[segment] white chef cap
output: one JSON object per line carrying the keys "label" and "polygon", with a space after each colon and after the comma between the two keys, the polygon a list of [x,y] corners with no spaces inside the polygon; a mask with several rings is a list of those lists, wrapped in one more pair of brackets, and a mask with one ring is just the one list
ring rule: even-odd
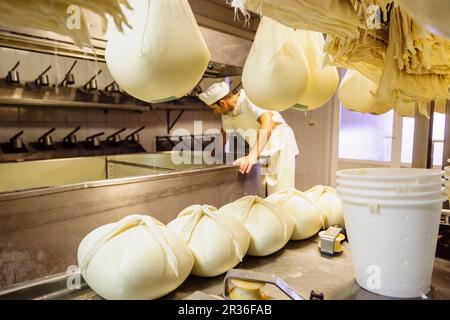
{"label": "white chef cap", "polygon": [[205,104],[210,105],[214,104],[215,103],[227,95],[230,91],[230,86],[228,83],[224,82],[219,82],[221,83],[216,83],[210,86],[209,88],[199,95],[199,97]]}

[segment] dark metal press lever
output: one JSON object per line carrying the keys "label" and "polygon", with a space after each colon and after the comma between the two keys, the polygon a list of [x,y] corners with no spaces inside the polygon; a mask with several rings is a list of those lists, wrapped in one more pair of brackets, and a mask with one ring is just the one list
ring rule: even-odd
{"label": "dark metal press lever", "polygon": [[77,128],[72,131],[67,135],[63,138],[63,142],[68,145],[72,145],[77,143],[77,138],[75,134],[77,132],[82,128],[79,125]]}
{"label": "dark metal press lever", "polygon": [[85,83],[84,88],[88,91],[96,90],[98,89],[98,85],[97,78],[102,72],[102,69],[101,69]]}
{"label": "dark metal press lever", "polygon": [[44,146],[49,147],[53,146],[53,140],[50,134],[54,132],[56,129],[57,128],[52,128],[46,132],[40,137],[38,139],[38,143],[39,143]]}
{"label": "dark metal press lever", "polygon": [[63,81],[59,84],[62,86],[66,86],[75,84],[75,78],[73,73],[72,72],[72,71],[77,63],[77,61],[76,59],[65,75]]}
{"label": "dark metal press lever", "polygon": [[103,133],[105,132],[101,132],[94,135],[92,135],[86,138],[86,142],[87,140],[92,146],[96,147],[100,146],[100,141],[99,137],[105,134]]}
{"label": "dark metal press lever", "polygon": [[17,61],[13,68],[9,71],[8,72],[6,79],[6,80],[9,84],[14,83],[19,83],[20,81],[20,77],[18,71],[16,71],[17,67],[20,65],[20,61]]}
{"label": "dark metal press lever", "polygon": [[108,92],[116,93],[120,92],[120,89],[116,81],[111,82],[110,84],[105,87],[105,91]]}
{"label": "dark metal press lever", "polygon": [[39,75],[35,80],[36,85],[41,86],[48,86],[49,84],[49,78],[47,74],[47,73],[51,68],[52,66],[50,65],[40,74]]}
{"label": "dark metal press lever", "polygon": [[121,129],[107,137],[106,141],[117,143],[121,141],[120,133],[124,132],[126,129],[127,128],[123,128]]}
{"label": "dark metal press lever", "polygon": [[142,126],[142,127],[136,130],[130,134],[124,139],[127,140],[135,142],[138,142],[139,140],[139,135],[138,133],[146,128],[144,127],[146,126]]}
{"label": "dark metal press lever", "polygon": [[21,137],[23,135],[24,131],[22,129],[21,131],[17,133],[17,134],[10,138],[10,144],[11,148],[16,150],[20,149],[24,149],[24,145],[23,140]]}

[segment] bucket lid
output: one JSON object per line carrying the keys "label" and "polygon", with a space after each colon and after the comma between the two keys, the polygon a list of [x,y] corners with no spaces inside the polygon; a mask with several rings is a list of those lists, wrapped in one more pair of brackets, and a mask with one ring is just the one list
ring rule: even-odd
{"label": "bucket lid", "polygon": [[361,168],[357,169],[347,169],[336,172],[336,176],[340,178],[349,179],[369,181],[400,181],[422,179],[426,179],[436,177],[441,177],[444,173],[442,170],[436,169],[404,168]]}
{"label": "bucket lid", "polygon": [[439,189],[446,180],[441,178],[439,182],[429,183],[419,183],[415,180],[413,183],[409,182],[398,182],[376,181],[364,181],[348,180],[344,178],[338,178],[335,182],[339,185],[345,186],[356,187],[365,189],[382,190],[397,190],[401,191],[408,190],[416,190],[432,189],[434,188]]}

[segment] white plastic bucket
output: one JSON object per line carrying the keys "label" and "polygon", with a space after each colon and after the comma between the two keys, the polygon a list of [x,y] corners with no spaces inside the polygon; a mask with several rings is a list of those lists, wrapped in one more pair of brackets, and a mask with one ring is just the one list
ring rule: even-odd
{"label": "white plastic bucket", "polygon": [[442,188],[438,191],[412,192],[410,190],[403,192],[398,192],[394,190],[370,190],[358,188],[346,187],[342,186],[338,186],[337,190],[340,196],[348,196],[361,198],[366,199],[394,200],[409,201],[437,200],[442,199],[445,195],[445,188],[441,187]]}
{"label": "white plastic bucket", "polygon": [[429,292],[431,281],[442,204],[442,200],[426,201],[370,201],[348,196],[342,196],[344,218],[352,256],[353,266],[355,271],[357,283],[367,290],[381,295],[399,298],[412,298],[419,297]]}
{"label": "white plastic bucket", "polygon": [[433,191],[437,192],[441,190],[444,179],[441,178],[441,180],[437,182],[428,184],[406,183],[402,182],[398,183],[392,182],[387,183],[385,182],[362,182],[350,180],[347,180],[343,178],[338,178],[336,181],[337,184],[344,187],[358,188],[360,189],[373,190],[386,191],[386,190],[395,192],[399,193],[422,192]]}
{"label": "white plastic bucket", "polygon": [[440,182],[444,173],[442,170],[432,169],[406,168],[361,168],[359,169],[350,169],[338,171],[336,175],[338,178],[342,178],[348,181],[354,181],[376,183],[391,183],[424,184],[436,183]]}

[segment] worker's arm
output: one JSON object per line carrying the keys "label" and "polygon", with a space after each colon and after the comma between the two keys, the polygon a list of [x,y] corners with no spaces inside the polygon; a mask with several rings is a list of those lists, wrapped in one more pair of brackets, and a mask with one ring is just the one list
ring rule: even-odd
{"label": "worker's arm", "polygon": [[253,166],[256,162],[261,153],[264,149],[268,142],[272,133],[272,131],[275,126],[272,116],[271,112],[266,112],[261,115],[258,120],[260,127],[257,134],[257,139],[256,144],[251,150],[247,156],[237,159],[234,164],[239,165],[239,170],[242,174],[246,173],[250,173]]}

